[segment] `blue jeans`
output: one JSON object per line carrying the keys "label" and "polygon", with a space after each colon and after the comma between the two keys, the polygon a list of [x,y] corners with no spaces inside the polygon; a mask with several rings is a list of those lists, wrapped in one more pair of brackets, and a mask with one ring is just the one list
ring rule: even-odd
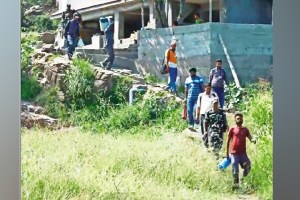
{"label": "blue jeans", "polygon": [[195,109],[195,107],[197,103],[197,97],[194,98],[188,97],[187,102],[188,115],[189,121],[189,125],[194,125],[195,121],[194,123],[194,114],[193,116]]}
{"label": "blue jeans", "polygon": [[171,88],[171,89],[175,94],[176,92],[176,83],[177,75],[178,73],[177,68],[168,68],[170,69],[169,74],[169,82],[167,88],[167,89]]}
{"label": "blue jeans", "polygon": [[77,36],[69,35],[67,36],[68,46],[67,52],[69,57],[72,57],[76,47],[77,47],[78,39],[78,37]]}
{"label": "blue jeans", "polygon": [[224,104],[225,97],[224,96],[224,87],[212,87],[213,90],[216,94],[217,92],[217,94],[219,98],[220,107],[223,108]]}
{"label": "blue jeans", "polygon": [[106,67],[107,64],[107,68],[111,68],[113,64],[114,60],[115,57],[114,52],[113,46],[110,45],[105,47],[105,51],[108,55],[108,59],[107,57],[103,62],[103,63]]}

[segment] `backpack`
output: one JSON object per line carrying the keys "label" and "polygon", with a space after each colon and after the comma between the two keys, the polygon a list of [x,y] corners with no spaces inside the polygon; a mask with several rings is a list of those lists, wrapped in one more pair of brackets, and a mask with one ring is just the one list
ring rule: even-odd
{"label": "backpack", "polygon": [[[165,74],[169,73],[169,71],[166,64],[165,63],[165,55],[164,57],[161,68],[160,67],[160,72],[161,74]],[[167,59],[169,60],[170,54],[170,50],[169,48],[167,55]]]}

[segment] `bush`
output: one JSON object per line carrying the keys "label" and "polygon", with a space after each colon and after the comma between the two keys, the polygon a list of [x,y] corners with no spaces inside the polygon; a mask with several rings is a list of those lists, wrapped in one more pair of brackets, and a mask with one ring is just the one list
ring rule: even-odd
{"label": "bush", "polygon": [[66,93],[67,95],[70,99],[70,104],[73,104],[74,108],[77,109],[83,108],[85,106],[90,105],[93,101],[95,97],[95,95],[93,91],[93,87],[95,79],[94,71],[93,70],[91,64],[87,61],[81,59],[77,59],[73,61],[73,64],[69,70],[67,71],[66,78],[65,83],[66,81]]}
{"label": "bush", "polygon": [[44,90],[42,93],[35,98],[35,103],[44,107],[46,111],[46,114],[54,118],[59,118],[62,120],[66,120],[69,116],[66,106],[58,100],[58,89],[56,88],[51,88]]}
{"label": "bush", "polygon": [[49,16],[45,15],[38,15],[40,16],[36,16],[32,21],[32,25],[33,25],[32,29],[35,31],[42,32],[51,30],[55,30],[54,24],[53,23]]}
{"label": "bush", "polygon": [[21,99],[24,100],[30,100],[36,97],[42,90],[42,88],[39,83],[35,77],[28,77],[26,74],[22,73],[21,78]]}

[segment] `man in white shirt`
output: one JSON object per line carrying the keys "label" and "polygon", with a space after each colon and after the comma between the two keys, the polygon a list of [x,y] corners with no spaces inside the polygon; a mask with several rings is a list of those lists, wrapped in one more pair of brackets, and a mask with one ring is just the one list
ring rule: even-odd
{"label": "man in white shirt", "polygon": [[[208,83],[206,84],[205,85],[205,90],[204,92],[199,94],[197,102],[197,106],[196,119],[198,122],[200,118],[201,133],[203,137],[204,134],[204,123],[205,113],[212,109],[212,101],[216,98],[218,98],[217,94],[211,90],[211,85],[212,84]],[[208,141],[204,141],[205,145],[208,145]],[[203,138],[204,140],[206,139],[204,138]]]}

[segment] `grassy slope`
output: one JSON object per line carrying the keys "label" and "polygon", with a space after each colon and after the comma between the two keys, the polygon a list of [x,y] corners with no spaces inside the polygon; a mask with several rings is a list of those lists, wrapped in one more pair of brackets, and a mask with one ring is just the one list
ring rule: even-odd
{"label": "grassy slope", "polygon": [[74,131],[67,133],[59,133],[40,131],[23,131],[22,138],[22,193],[23,199],[137,199],[238,199],[239,195],[231,194],[231,177],[230,168],[224,172],[216,171],[216,163],[212,156],[203,150],[203,146],[199,142],[188,139],[181,134],[165,133],[161,136],[129,135],[122,135],[114,137],[110,135],[96,135]]}

